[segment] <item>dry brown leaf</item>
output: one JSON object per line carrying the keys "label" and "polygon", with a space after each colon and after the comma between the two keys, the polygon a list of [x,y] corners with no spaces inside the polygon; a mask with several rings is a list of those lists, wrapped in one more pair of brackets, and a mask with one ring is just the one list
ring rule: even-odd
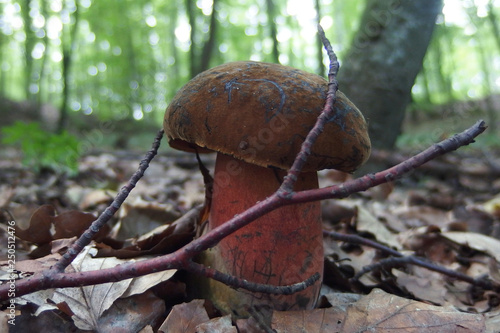
{"label": "dry brown leaf", "polygon": [[447,291],[445,287],[445,281],[442,275],[438,273],[430,271],[426,269],[418,267],[412,267],[412,274],[408,274],[399,270],[393,269],[392,272],[397,278],[398,285],[405,288],[416,297],[421,300],[429,301],[435,304],[444,305],[445,303],[445,295]]}
{"label": "dry brown leaf", "polygon": [[[98,327],[99,320],[103,313],[110,308],[117,299],[122,297],[141,293],[161,282],[169,279],[175,273],[175,269],[151,274],[132,279],[128,279],[121,281],[77,288],[67,288],[54,290],[54,295],[50,298],[57,304],[62,303],[66,303],[71,312],[75,325],[81,329],[92,330],[96,330]],[[93,258],[88,254],[96,252],[94,248],[87,246],[77,257],[70,266],[75,272],[92,271],[113,267],[119,264],[134,262],[130,260],[126,261],[113,258]]]}
{"label": "dry brown leaf", "polygon": [[164,315],[165,309],[165,304],[163,300],[155,296],[153,292],[149,291],[144,293],[116,300],[110,308],[99,318],[96,331],[103,332],[135,333],[150,325],[154,326],[159,323]]}
{"label": "dry brown leaf", "polygon": [[405,223],[409,227],[417,227],[434,225],[444,229],[451,221],[452,217],[450,213],[446,211],[428,206],[410,206],[404,205],[399,207],[394,208],[393,213],[395,215]]}
{"label": "dry brown leaf", "polygon": [[[19,272],[25,273],[32,274],[41,272],[48,269],[52,266],[61,258],[61,254],[53,254],[34,260],[25,260],[16,262],[16,270],[21,271]],[[4,267],[4,263],[0,263],[1,270],[7,270],[6,264]]]}
{"label": "dry brown leaf", "polygon": [[323,333],[334,332],[348,332],[341,329],[346,314],[338,311],[333,308],[328,308],[326,309],[317,309],[306,311],[274,311],[273,313],[271,325],[273,330],[277,333],[294,332],[319,332]]}
{"label": "dry brown leaf", "polygon": [[459,333],[463,332],[478,333],[485,332],[485,321],[483,316],[479,314],[471,314],[460,312],[450,307],[440,307],[399,297],[385,292],[376,288],[368,295],[364,296],[358,301],[346,307],[344,312],[341,308],[318,309],[309,311],[274,312],[272,320],[272,327],[277,333],[284,332],[375,332],[383,333],[390,332],[402,332]]}
{"label": "dry brown leaf", "polygon": [[484,211],[485,211],[493,216],[497,218],[500,218],[500,196],[498,196],[484,203],[483,206]]}
{"label": "dry brown leaf", "polygon": [[158,332],[175,333],[196,332],[196,328],[198,325],[209,321],[209,317],[204,307],[204,300],[197,299],[187,303],[178,304],[173,307],[170,313],[160,328]]}
{"label": "dry brown leaf", "polygon": [[[78,237],[85,232],[92,223],[97,218],[92,214],[73,210],[71,211],[64,212],[54,217],[53,222],[55,232],[52,239],[70,238],[75,236]],[[98,239],[104,237],[109,231],[109,226],[105,225],[97,234],[93,239]]]}
{"label": "dry brown leaf", "polygon": [[462,245],[467,246],[475,250],[483,252],[495,258],[500,263],[500,240],[481,234],[477,233],[467,232],[443,232],[442,236],[458,244]]}
{"label": "dry brown leaf", "polygon": [[[53,240],[75,237],[79,237],[91,224],[96,218],[93,214],[72,210],[56,215],[55,208],[51,205],[42,205],[31,216],[29,228],[25,229],[16,228],[16,236],[23,240],[31,242],[40,246],[40,248],[49,243]],[[109,231],[109,226],[106,225],[96,234],[95,239],[103,238]],[[51,248],[44,246],[43,249],[39,254],[44,256]]]}
{"label": "dry brown leaf", "polygon": [[28,228],[24,230],[16,227],[16,236],[24,240],[40,245],[49,243],[52,239],[51,228],[52,224],[52,220],[55,215],[55,208],[51,205],[43,205],[38,208],[32,215],[30,220],[30,224]]}
{"label": "dry brown leaf", "polygon": [[176,210],[174,206],[170,204],[163,204],[155,202],[150,202],[136,196],[133,196],[126,201],[121,207],[119,217],[119,228],[118,233],[115,238],[119,240],[124,240],[130,238],[135,238],[148,232],[162,225],[169,224],[181,216],[180,212]]}
{"label": "dry brown leaf", "polygon": [[342,327],[341,332],[360,332],[365,331],[388,332],[395,332],[399,331],[410,332],[437,332],[441,333],[452,332],[456,333],[463,332],[470,332],[479,333],[485,331],[484,316],[477,314],[471,314],[460,312],[450,307],[439,307],[416,301],[410,300],[393,295],[377,289],[361,299],[349,308]]}
{"label": "dry brown leaf", "polygon": [[231,318],[230,314],[226,316],[215,318],[207,322],[197,325],[196,329],[196,333],[238,333],[236,327],[232,325]]}
{"label": "dry brown leaf", "polygon": [[173,252],[186,244],[193,239],[195,227],[199,219],[199,216],[202,206],[197,206],[170,224],[160,226],[142,236],[131,246],[118,249],[113,248],[104,244],[98,244],[99,250],[97,257],[108,257],[112,256],[123,259],[136,257],[146,255],[164,254]]}
{"label": "dry brown leaf", "polygon": [[240,333],[262,333],[263,331],[256,319],[252,317],[251,317],[247,319],[237,319],[236,321],[236,325],[239,332]]}
{"label": "dry brown leaf", "polygon": [[489,312],[485,314],[486,320],[485,318],[486,326],[486,332],[489,333],[498,333],[500,325],[500,310],[498,309],[495,311]]}
{"label": "dry brown leaf", "polygon": [[359,231],[364,231],[369,232],[376,237],[377,241],[385,244],[393,248],[397,249],[401,249],[401,245],[398,240],[396,235],[387,229],[387,227],[370,212],[361,205],[357,205],[358,210],[357,229]]}
{"label": "dry brown leaf", "polygon": [[84,195],[84,196],[80,201],[78,207],[83,210],[87,210],[100,204],[107,204],[111,202],[117,193],[113,191],[102,189],[95,189],[97,190],[92,190]]}

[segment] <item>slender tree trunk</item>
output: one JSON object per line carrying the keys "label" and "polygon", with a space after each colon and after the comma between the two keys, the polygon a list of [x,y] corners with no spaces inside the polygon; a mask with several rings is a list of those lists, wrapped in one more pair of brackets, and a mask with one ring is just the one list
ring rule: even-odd
{"label": "slender tree trunk", "polygon": [[31,54],[33,50],[35,39],[34,33],[31,28],[32,24],[32,20],[30,15],[31,5],[31,0],[24,0],[22,3],[21,12],[23,19],[24,28],[25,36],[25,48],[24,52],[25,60],[25,92],[27,100],[32,100],[34,96],[31,92],[31,87],[33,76],[33,59]]}
{"label": "slender tree trunk", "polygon": [[[319,35],[318,33],[316,37],[317,59],[318,62],[317,67],[317,74],[321,76],[325,76],[326,72],[326,67],[323,62],[323,44]],[[315,0],[315,5],[317,17],[316,19],[318,25],[320,22],[322,17],[321,12],[321,5],[320,0]]]}
{"label": "slender tree trunk", "polygon": [[435,79],[438,85],[438,91],[441,92],[444,99],[439,100],[440,103],[450,103],[455,99],[453,89],[452,82],[450,76],[445,72],[444,67],[443,59],[450,50],[443,49],[445,45],[450,46],[447,28],[445,25],[437,26],[435,33],[435,37],[433,41],[432,50],[430,53],[434,70]]}
{"label": "slender tree trunk", "polygon": [[[491,76],[490,71],[487,50],[482,39],[477,37],[476,38],[478,60],[484,77],[483,84],[485,95],[485,106],[488,117],[488,130],[492,133],[497,133],[497,116],[492,97],[491,81]],[[500,43],[500,39],[499,32],[493,5],[491,0],[488,7],[489,12],[488,17],[492,25],[494,37],[497,43]],[[481,18],[477,16],[477,7],[473,5],[472,10],[467,11],[470,18],[474,25],[478,29],[482,26],[482,22]]]}
{"label": "slender tree trunk", "polygon": [[[3,98],[6,94],[6,80],[7,72],[8,71],[4,70],[3,66],[0,66],[0,98]],[[4,58],[6,53],[7,45],[7,37],[3,34],[4,33],[0,34],[0,64],[4,64]],[[0,12],[3,12],[4,8],[4,4],[0,2]]]}
{"label": "slender tree trunk", "polygon": [[196,50],[196,31],[197,27],[196,22],[196,18],[193,6],[195,2],[191,0],[185,0],[185,5],[189,23],[191,28],[190,33],[190,39],[191,43],[189,51],[189,60],[190,78],[194,77],[199,71],[197,63]]}
{"label": "slender tree trunk", "polygon": [[429,80],[429,76],[428,69],[424,67],[422,73],[422,83],[424,91],[424,100],[426,104],[430,105],[434,102],[432,102],[432,97]]}
{"label": "slender tree trunk", "polygon": [[209,37],[203,46],[202,53],[200,61],[201,65],[199,70],[200,72],[208,69],[209,67],[210,61],[213,54],[213,50],[215,45],[217,28],[217,6],[218,0],[213,0],[212,13],[211,13],[209,29]]}
{"label": "slender tree trunk", "polygon": [[488,4],[488,18],[491,24],[493,32],[493,35],[495,39],[498,48],[500,51],[500,29],[496,15],[494,11],[494,5],[492,0],[490,0]]}
{"label": "slender tree trunk", "polygon": [[76,9],[74,13],[74,24],[68,23],[69,27],[69,33],[65,31],[63,26],[63,35],[61,44],[63,56],[62,63],[63,94],[60,109],[60,116],[57,128],[58,133],[62,132],[66,126],[68,115],[68,105],[70,90],[69,76],[73,58],[73,52],[76,47],[76,35],[79,23],[80,22],[78,1],[75,2]]}
{"label": "slender tree trunk", "polygon": [[428,46],[435,24],[436,18],[442,7],[442,0],[367,0],[366,7],[357,32],[339,73],[340,88],[361,109],[368,121],[372,143],[375,148],[393,148],[400,131],[406,108],[410,100],[412,87],[415,79],[422,66],[423,59]]}
{"label": "slender tree trunk", "polygon": [[[43,95],[45,91],[45,86],[47,70],[48,68],[47,63],[50,45],[47,32],[43,38],[43,44],[45,47],[44,53],[41,59],[40,72],[38,80],[38,89],[37,100],[36,102],[39,109],[42,105],[43,99]],[[48,12],[48,5],[46,1],[42,1],[40,5],[41,5],[41,13],[43,17],[49,17]],[[47,30],[47,22],[45,20],[44,29]]]}
{"label": "slender tree trunk", "polygon": [[276,9],[275,4],[273,0],[266,0],[266,4],[267,14],[269,29],[269,36],[272,41],[272,62],[276,63],[280,63],[279,60],[279,55],[277,35],[277,28],[275,20],[276,16]]}
{"label": "slender tree trunk", "polygon": [[[170,76],[169,82],[172,82],[174,87],[178,86],[180,76],[179,67],[179,59],[178,50],[176,44],[176,39],[175,30],[177,26],[177,15],[178,17],[177,11],[173,10],[169,10],[169,15],[170,21],[169,30],[167,33],[170,37],[170,42],[168,43],[169,49],[174,60],[173,66],[169,66],[168,69],[172,74],[168,75]],[[171,89],[167,91],[172,94],[176,89]]]}

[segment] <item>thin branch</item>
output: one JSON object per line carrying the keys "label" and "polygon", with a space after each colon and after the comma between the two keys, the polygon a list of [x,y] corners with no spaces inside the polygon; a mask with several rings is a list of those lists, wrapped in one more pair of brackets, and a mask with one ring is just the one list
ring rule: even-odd
{"label": "thin branch", "polygon": [[374,264],[365,266],[352,278],[349,280],[354,281],[360,280],[361,276],[371,271],[379,270],[385,268],[391,268],[409,264],[419,266],[459,280],[467,282],[473,285],[479,286],[487,290],[491,290],[495,287],[492,282],[484,279],[475,279],[465,274],[448,269],[431,262],[426,259],[411,255],[409,256],[405,256],[401,253],[393,249],[371,240],[361,237],[358,235],[351,235],[328,231],[323,231],[324,235],[332,238],[338,241],[342,241],[350,243],[368,246],[393,256],[393,257],[380,260],[379,262]]}
{"label": "thin branch", "polygon": [[256,292],[270,294],[290,295],[301,291],[311,286],[320,279],[319,273],[316,273],[304,281],[295,284],[282,286],[276,286],[265,284],[260,284],[237,278],[234,276],[230,275],[191,261],[188,267],[183,268],[186,270],[199,275],[216,280],[229,286],[235,288],[241,288],[252,292]]}
{"label": "thin branch", "polygon": [[318,25],[318,33],[324,45],[330,60],[329,72],[328,76],[329,80],[326,103],[314,126],[310,131],[302,144],[300,152],[297,155],[292,166],[279,189],[277,193],[283,198],[288,198],[293,192],[293,187],[298,178],[299,175],[311,153],[311,149],[328,120],[331,119],[334,110],[333,106],[336,100],[336,95],[338,88],[338,83],[336,77],[339,67],[338,59],[329,41],[326,37],[324,31],[320,25]]}
{"label": "thin branch", "polygon": [[331,238],[335,240],[340,241],[347,242],[353,244],[365,245],[376,249],[388,254],[398,257],[404,256],[399,252],[381,244],[376,242],[369,239],[364,238],[358,235],[346,234],[335,232],[323,230],[323,235]]}
{"label": "thin branch", "polygon": [[335,185],[319,189],[303,191],[293,194],[290,203],[297,203],[336,198],[344,198],[354,193],[364,191],[372,187],[398,179],[429,161],[464,146],[471,144],[477,136],[486,130],[485,121],[479,120],[474,125],[462,132],[433,145],[422,152],[388,169],[373,174],[369,174],[351,181],[339,185]]}
{"label": "thin branch", "polygon": [[160,130],[156,136],[150,151],[148,151],[143,160],[140,162],[138,170],[134,173],[127,184],[123,186],[111,204],[106,209],[79,238],[55,265],[50,270],[54,272],[62,272],[91,241],[97,232],[107,223],[120,207],[141,178],[148,167],[151,161],[157,153],[164,131]]}
{"label": "thin branch", "polygon": [[352,278],[349,280],[354,281],[360,280],[361,276],[371,271],[397,267],[403,265],[413,265],[422,267],[432,271],[434,271],[452,278],[466,282],[473,285],[478,286],[486,290],[493,290],[496,286],[489,280],[480,278],[476,279],[467,275],[438,265],[429,261],[424,258],[413,256],[403,256],[395,258],[393,257],[381,260],[377,263],[365,266]]}

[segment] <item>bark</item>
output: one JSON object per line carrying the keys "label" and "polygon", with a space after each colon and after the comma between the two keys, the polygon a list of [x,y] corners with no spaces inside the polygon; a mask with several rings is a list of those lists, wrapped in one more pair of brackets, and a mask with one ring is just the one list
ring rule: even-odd
{"label": "bark", "polygon": [[[324,76],[326,72],[326,67],[323,62],[323,44],[321,38],[318,33],[316,40],[317,56],[317,61],[318,61],[316,74],[321,75],[319,76]],[[319,25],[322,17],[321,12],[321,5],[320,0],[315,0],[315,7],[317,15],[316,22]]]}
{"label": "bark", "polygon": [[212,11],[210,19],[209,31],[209,35],[208,39],[203,46],[201,60],[200,72],[209,69],[209,66],[215,44],[216,39],[217,23],[217,6],[218,0],[213,0]]}
{"label": "bark", "polygon": [[[40,72],[37,82],[38,82],[38,91],[36,103],[38,108],[40,108],[42,104],[43,100],[43,96],[45,92],[45,84],[47,80],[47,73],[49,69],[48,62],[50,51],[50,43],[47,32],[42,39],[42,42],[45,47],[44,53],[41,59]],[[43,16],[48,17],[50,16],[48,10],[48,4],[43,0],[40,5],[40,9]],[[48,23],[45,20],[44,29],[47,29]]]}
{"label": "bark", "polygon": [[195,76],[198,72],[198,67],[196,63],[196,51],[195,47],[196,43],[196,19],[194,10],[193,5],[194,2],[191,0],[186,0],[185,3],[186,11],[191,29],[190,32],[190,39],[191,43],[189,52],[189,56],[190,76],[191,78]]}
{"label": "bark", "polygon": [[33,31],[31,27],[32,25],[32,20],[30,14],[29,14],[31,6],[31,0],[25,0],[22,2],[21,13],[23,18],[24,30],[26,36],[24,53],[25,59],[25,92],[27,100],[32,100],[35,95],[30,92],[30,87],[32,83],[33,71],[33,62],[32,53],[35,43],[35,36]]}
{"label": "bark", "polygon": [[277,26],[275,21],[276,15],[276,8],[275,4],[273,0],[266,0],[266,5],[268,22],[269,26],[269,36],[271,39],[273,43],[272,50],[272,62],[276,63],[280,63],[279,60],[279,55],[277,35]]}
{"label": "bark", "polygon": [[68,34],[63,27],[62,46],[62,51],[63,55],[62,64],[63,91],[62,102],[60,108],[60,116],[57,128],[57,132],[60,133],[65,129],[68,116],[68,105],[70,90],[70,79],[69,75],[73,59],[73,51],[76,47],[76,39],[78,26],[80,21],[78,0],[75,3],[76,9],[74,13],[74,22],[72,26],[71,25]]}
{"label": "bark", "polygon": [[399,134],[407,105],[410,101],[411,91],[414,81],[422,66],[423,59],[431,38],[437,16],[442,7],[442,0],[422,0],[418,1],[406,0],[368,0],[360,25],[339,73],[340,88],[359,108],[365,115],[370,125],[370,135],[374,148],[392,148]]}
{"label": "bark", "polygon": [[[481,37],[478,38],[475,38],[477,45],[476,49],[477,49],[478,62],[480,65],[481,70],[484,77],[483,82],[483,88],[484,86],[486,112],[488,116],[489,133],[496,133],[497,129],[496,123],[497,119],[496,112],[492,96],[491,81],[492,83],[490,63],[488,56],[488,51]],[[470,9],[468,12],[470,19],[478,30],[482,25],[481,18],[477,16],[477,7],[473,5],[474,11],[473,13]],[[490,3],[488,19],[493,20],[493,33],[496,41],[498,42],[498,27],[495,20],[495,16],[491,2]]]}
{"label": "bark", "polygon": [[498,48],[499,48],[500,51],[500,28],[499,26],[497,17],[495,13],[494,5],[492,0],[490,0],[488,4],[488,18],[491,24],[491,25],[493,31],[493,35]]}

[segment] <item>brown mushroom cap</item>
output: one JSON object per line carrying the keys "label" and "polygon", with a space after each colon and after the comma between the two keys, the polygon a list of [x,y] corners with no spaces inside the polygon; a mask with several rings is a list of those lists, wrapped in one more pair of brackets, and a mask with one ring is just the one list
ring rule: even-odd
{"label": "brown mushroom cap", "polygon": [[[182,150],[194,152],[196,148],[200,152],[218,151],[244,161],[265,167],[272,166],[286,170],[290,168],[305,138],[315,123],[325,104],[328,84],[324,78],[290,67],[269,63],[243,61],[224,64],[201,73],[195,77],[179,90],[167,109],[164,118],[164,129],[171,147]],[[323,169],[333,169],[352,172],[367,160],[371,147],[366,123],[362,114],[346,96],[338,90],[334,114],[329,120],[313,146],[309,157],[303,171],[315,171]]]}

